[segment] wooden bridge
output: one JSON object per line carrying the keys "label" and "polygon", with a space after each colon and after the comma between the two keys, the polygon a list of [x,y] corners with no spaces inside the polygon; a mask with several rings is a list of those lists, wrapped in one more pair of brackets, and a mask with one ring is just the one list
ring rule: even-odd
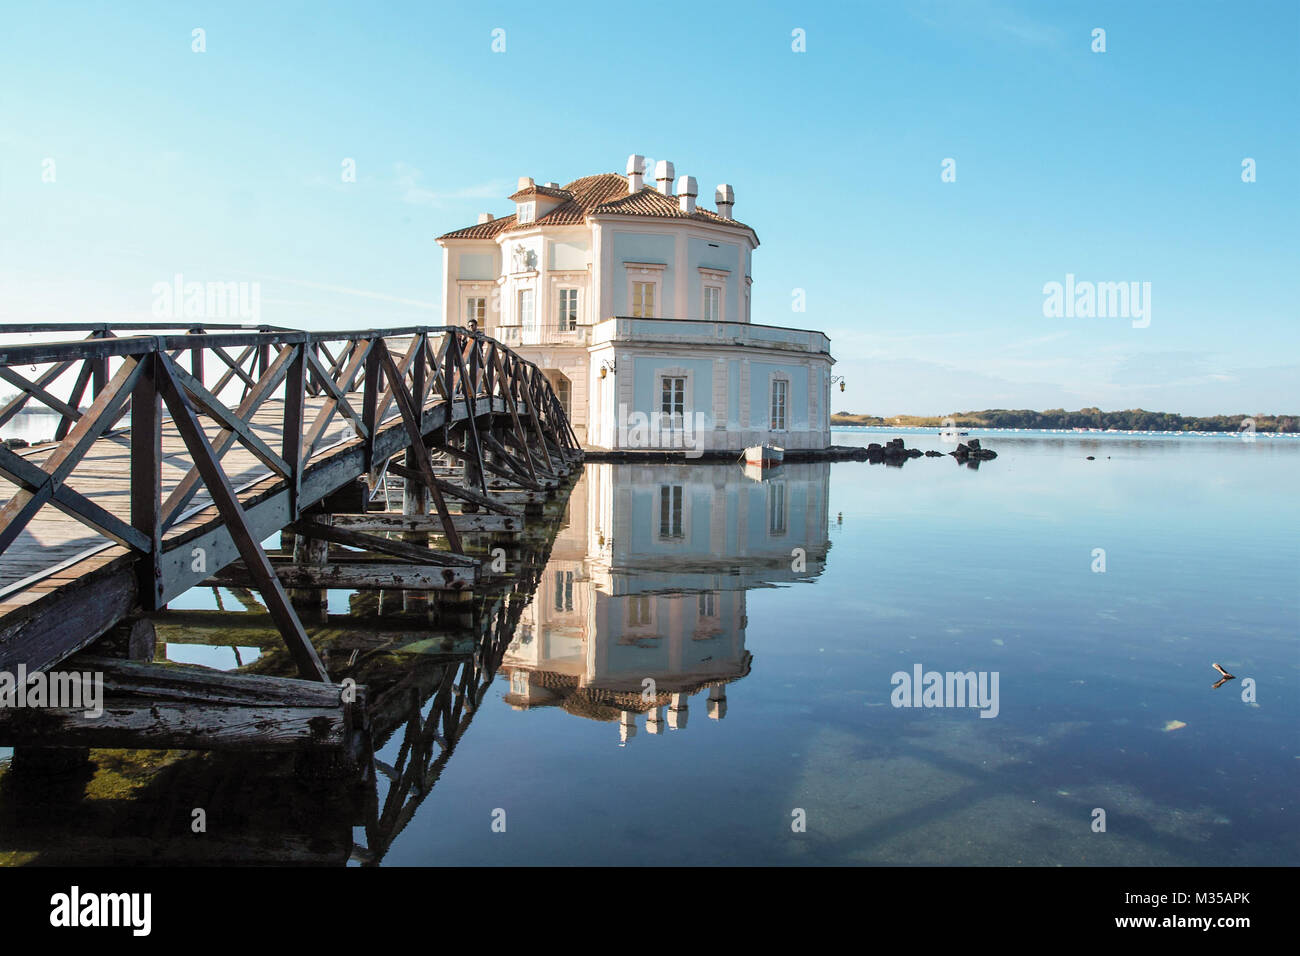
{"label": "wooden bridge", "polygon": [[[200,686],[254,705],[263,727],[238,742],[229,735],[206,752],[155,754],[104,750],[84,760],[49,762],[49,749],[34,775],[22,769],[33,749],[21,746],[8,770],[0,770],[0,863],[23,861],[45,865],[212,864],[379,865],[393,842],[434,790],[487,696],[528,604],[534,599],[568,503],[560,493],[536,511],[530,507],[525,531],[492,536],[510,549],[510,574],[488,576],[467,599],[464,592],[367,589],[348,594],[346,609],[297,604],[319,652],[335,681],[352,680],[367,689],[365,721],[355,753],[340,761],[314,742],[305,747],[294,729],[337,685],[273,679],[294,671],[292,662],[263,605],[247,589],[219,587],[214,609],[170,609],[151,615],[160,645],[173,654],[182,648],[258,648],[260,652],[231,672],[74,656],[68,663],[99,668],[116,683],[119,704],[149,699],[162,710],[180,700],[192,711],[215,715],[220,705],[194,699]],[[202,807],[222,824],[197,841],[191,829],[193,807]],[[155,732],[124,737],[128,749],[160,742]],[[85,782],[97,775],[117,781],[116,786],[89,788]],[[96,747],[120,744],[96,728]],[[67,748],[77,733],[59,734]],[[295,695],[282,694],[285,685],[298,685]]]}
{"label": "wooden bridge", "polygon": [[[123,636],[124,656],[149,659],[134,643],[133,628],[195,585],[234,581],[255,588],[303,680],[330,680],[286,588],[385,587],[471,592],[486,572],[483,555],[466,546],[465,536],[522,528],[525,508],[557,490],[583,457],[561,403],[541,370],[483,334],[456,327],[313,333],[261,326],[0,326],[0,334],[88,332],[84,340],[0,345],[0,377],[19,393],[0,409],[0,426],[33,409],[57,415],[51,442],[0,447],[0,475],[14,486],[0,513],[0,672],[46,670],[106,636]],[[402,482],[402,513],[370,514],[366,503],[394,480]],[[281,532],[280,555],[262,545]]]}

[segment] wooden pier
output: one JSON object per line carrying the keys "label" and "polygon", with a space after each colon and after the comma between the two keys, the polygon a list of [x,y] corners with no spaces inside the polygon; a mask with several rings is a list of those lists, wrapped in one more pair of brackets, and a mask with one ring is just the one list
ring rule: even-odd
{"label": "wooden pier", "polygon": [[[491,586],[495,571],[480,542],[522,532],[527,515],[564,490],[583,457],[562,406],[542,371],[489,337],[457,327],[326,333],[229,327],[0,327],[0,334],[88,331],[88,339],[0,346],[0,378],[19,391],[0,411],[0,425],[34,407],[60,416],[51,441],[27,447],[0,447],[0,474],[13,488],[0,513],[0,672],[50,670],[86,648],[136,659],[95,665],[112,676],[114,694],[140,702],[302,710],[337,699],[327,724],[345,738],[361,719],[334,687],[322,698],[303,682],[332,683],[304,618],[330,588],[394,588],[454,596]],[[299,679],[254,688],[257,676],[161,681],[170,667],[151,663],[154,621],[178,595],[205,583],[247,587],[260,593],[263,619],[284,643]],[[124,746],[136,724],[0,708],[0,746]],[[269,732],[268,714],[200,720],[178,705],[173,723],[147,727],[163,747],[215,747],[251,736],[290,740],[294,732]],[[401,511],[373,510],[394,485],[400,485]],[[279,548],[263,546],[279,534]]]}

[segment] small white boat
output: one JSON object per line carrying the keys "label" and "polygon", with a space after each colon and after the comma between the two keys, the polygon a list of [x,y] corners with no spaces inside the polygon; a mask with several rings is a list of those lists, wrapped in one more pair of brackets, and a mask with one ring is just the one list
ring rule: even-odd
{"label": "small white boat", "polygon": [[775,467],[783,462],[784,448],[765,444],[746,448],[744,454],[745,465],[755,465],[761,468]]}

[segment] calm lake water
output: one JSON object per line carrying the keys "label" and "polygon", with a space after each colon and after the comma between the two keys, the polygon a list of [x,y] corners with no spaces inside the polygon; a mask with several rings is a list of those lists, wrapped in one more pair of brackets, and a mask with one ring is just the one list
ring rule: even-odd
{"label": "calm lake water", "polygon": [[[586,513],[559,540],[547,574],[575,572],[573,606],[543,580],[537,625],[517,639],[504,669],[571,675],[598,687],[633,688],[645,677],[688,690],[707,676],[728,673],[723,719],[711,719],[708,688],[689,696],[685,728],[651,733],[642,714],[627,741],[614,707],[563,706],[572,680],[528,703],[529,683],[505,673],[433,793],[388,852],[388,864],[514,863],[1247,864],[1300,862],[1298,652],[1297,441],[1021,435],[984,435],[1000,457],[973,470],[946,459],[917,459],[898,469],[857,463],[785,467],[786,476],[757,485],[734,467],[644,468],[591,466],[574,500],[586,499]],[[918,664],[927,670],[999,672],[1000,710],[992,720],[971,709],[893,708],[891,675]],[[684,540],[663,539],[663,487],[684,487]],[[885,441],[895,433],[837,433],[839,444]],[[913,433],[910,446],[951,450],[932,434]],[[716,633],[700,633],[701,610],[717,607]],[[807,573],[790,572],[790,550],[808,552]],[[1215,690],[1215,661],[1238,677]],[[490,830],[493,809],[506,810],[506,833]],[[1092,832],[1094,807],[1106,811],[1106,832]],[[796,808],[806,812],[807,832],[791,832]],[[1245,677],[1255,681],[1255,703],[1241,699]],[[666,520],[673,531],[676,492],[669,491]],[[1098,547],[1105,550],[1105,573],[1093,572]]]}
{"label": "calm lake water", "polygon": [[[788,465],[759,482],[735,466],[587,466],[540,581],[484,702],[432,788],[386,849],[384,865],[535,864],[1300,864],[1296,798],[1300,776],[1300,606],[1298,440],[973,432],[1000,457],[973,470],[948,459],[914,459],[901,468],[855,463]],[[997,673],[997,717],[970,707],[894,707],[891,677],[922,671]],[[837,431],[838,444],[864,444],[904,434],[909,446],[951,450],[933,431]],[[190,660],[233,667],[229,648],[189,648]],[[390,764],[399,760],[400,733],[378,755]],[[1238,678],[1216,688],[1215,661]],[[1097,808],[1105,811],[1105,832],[1092,831]]]}

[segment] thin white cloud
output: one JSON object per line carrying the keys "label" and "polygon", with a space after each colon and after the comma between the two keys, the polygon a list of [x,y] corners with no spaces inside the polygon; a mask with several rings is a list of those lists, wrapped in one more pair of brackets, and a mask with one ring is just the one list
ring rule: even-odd
{"label": "thin white cloud", "polygon": [[421,169],[400,161],[394,164],[395,176],[394,182],[401,194],[402,202],[414,205],[440,205],[446,202],[470,199],[500,199],[512,192],[509,180],[498,179],[450,190],[443,191],[431,189],[421,184],[424,175]]}
{"label": "thin white cloud", "polygon": [[255,274],[257,278],[267,281],[282,282],[286,284],[330,293],[364,298],[431,310],[441,311],[442,303],[427,302],[396,296],[386,293],[352,288],[281,276]]}

